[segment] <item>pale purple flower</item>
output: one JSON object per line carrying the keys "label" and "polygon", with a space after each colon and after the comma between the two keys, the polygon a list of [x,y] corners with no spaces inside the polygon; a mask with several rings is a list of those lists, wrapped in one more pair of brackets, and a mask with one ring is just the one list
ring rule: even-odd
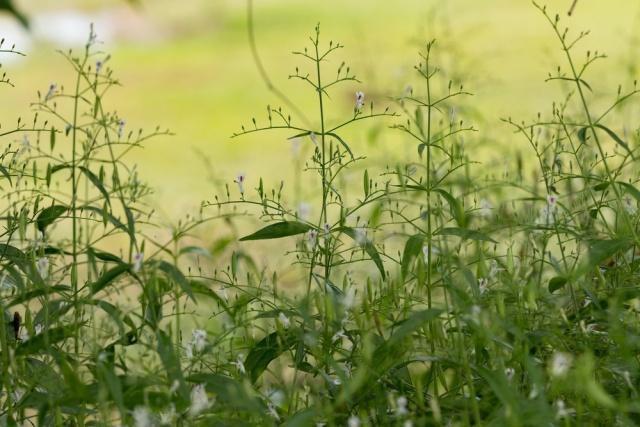
{"label": "pale purple flower", "polygon": [[563,400],[559,399],[555,404],[556,408],[557,408],[556,417],[555,417],[557,420],[565,418],[570,415],[574,414],[575,413],[575,409],[571,408],[566,408],[565,404]]}
{"label": "pale purple flower", "polygon": [[54,94],[57,84],[55,83],[51,83],[49,87],[49,89],[44,99],[45,102],[49,100]]}
{"label": "pale purple flower", "polygon": [[479,278],[478,281],[478,286],[480,294],[481,295],[486,291],[488,283],[488,280],[484,278]]}
{"label": "pale purple flower", "polygon": [[207,334],[205,330],[199,329],[193,329],[192,331],[193,337],[193,341],[194,347],[196,351],[201,352],[204,348],[206,344],[206,338]]}
{"label": "pale purple flower", "polygon": [[484,217],[488,217],[491,213],[492,206],[491,205],[486,199],[481,199],[479,205],[480,203],[480,215]]}
{"label": "pale purple flower", "polygon": [[348,422],[348,427],[360,427],[361,425],[361,420],[355,415],[353,415],[349,417]]}
{"label": "pale purple flower", "polygon": [[345,333],[344,329],[340,329],[334,334],[332,338],[332,342],[335,342],[343,338],[347,338],[349,337],[345,335]]}
{"label": "pale purple flower", "polygon": [[396,412],[398,416],[404,416],[408,414],[410,413],[407,409],[407,405],[408,401],[406,397],[404,396],[399,396],[396,400],[397,407]]}
{"label": "pale purple flower", "polygon": [[46,279],[48,276],[49,263],[48,258],[44,257],[43,258],[39,258],[37,262],[37,266],[38,272],[42,278],[42,279]]}
{"label": "pale purple flower", "polygon": [[132,269],[133,273],[137,273],[140,269],[143,261],[144,255],[143,253],[136,253],[133,258],[134,263]]}
{"label": "pale purple flower", "polygon": [[245,366],[244,365],[241,359],[243,358],[243,354],[238,354],[237,357],[237,361],[235,362],[231,362],[232,365],[236,365],[237,368],[239,372],[241,372],[243,375],[246,374]]}
{"label": "pale purple flower", "polygon": [[291,321],[290,320],[283,312],[280,312],[278,318],[284,329],[288,329],[290,326]]}
{"label": "pale purple flower", "polygon": [[38,335],[43,331],[44,327],[42,324],[37,324],[34,329],[35,335]]}
{"label": "pale purple flower", "polygon": [[547,197],[547,202],[549,206],[553,208],[556,204],[558,200],[558,197],[554,195],[548,194]]}
{"label": "pale purple flower", "polygon": [[631,198],[627,196],[626,195],[623,199],[623,201],[624,207],[628,214],[632,216],[636,215],[637,210],[636,206],[633,203]]}
{"label": "pale purple flower", "polygon": [[315,246],[317,235],[318,234],[316,230],[314,229],[310,229],[307,234],[308,243],[311,249],[313,249]]}
{"label": "pale purple flower", "polygon": [[244,194],[243,184],[245,180],[246,174],[243,172],[237,174],[237,183],[239,188],[240,194]]}
{"label": "pale purple flower", "polygon": [[325,234],[329,234],[331,229],[331,225],[329,223],[325,223],[323,226],[323,230]]}
{"label": "pale purple flower", "polygon": [[136,427],[152,427],[154,423],[153,422],[151,413],[149,409],[145,406],[136,406],[133,411],[134,425]]}
{"label": "pale purple flower", "polygon": [[364,92],[360,91],[357,91],[356,94],[356,109],[359,110],[362,108],[364,101]]}
{"label": "pale purple flower", "polygon": [[123,119],[121,119],[118,125],[118,136],[121,137],[122,137],[123,133],[124,125],[125,127],[126,121]]}
{"label": "pale purple flower", "polygon": [[505,368],[504,372],[506,377],[509,382],[511,381],[515,374],[515,370],[512,368]]}
{"label": "pale purple flower", "polygon": [[189,409],[189,415],[193,417],[199,414],[208,408],[210,404],[209,400],[206,393],[205,384],[198,384],[193,387],[190,396],[191,403]]}
{"label": "pale purple flower", "polygon": [[567,353],[561,352],[554,352],[551,358],[549,366],[549,372],[552,377],[562,377],[566,375],[570,368],[572,364],[572,355]]}

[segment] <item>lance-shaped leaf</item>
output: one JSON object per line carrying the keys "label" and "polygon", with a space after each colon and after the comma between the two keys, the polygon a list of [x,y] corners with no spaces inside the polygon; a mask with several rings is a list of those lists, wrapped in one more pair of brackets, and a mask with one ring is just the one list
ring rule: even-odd
{"label": "lance-shaped leaf", "polygon": [[244,363],[245,368],[250,374],[251,381],[255,383],[267,368],[269,364],[287,350],[291,348],[298,342],[298,338],[294,335],[290,334],[283,339],[278,332],[273,332],[257,343],[250,351]]}
{"label": "lance-shaped leaf", "polygon": [[91,293],[95,294],[99,292],[114,281],[117,278],[124,273],[130,271],[132,265],[126,264],[120,264],[108,270],[94,282],[91,286]]}
{"label": "lance-shaped leaf", "polygon": [[261,229],[250,235],[240,238],[240,241],[261,240],[274,239],[302,234],[311,229],[311,226],[307,224],[295,221],[283,221],[281,222],[269,225]]}
{"label": "lance-shaped leaf", "polygon": [[385,272],[383,264],[380,256],[374,244],[362,233],[350,227],[340,227],[335,230],[341,232],[347,235],[353,239],[369,256],[376,265],[383,279],[385,278]]}
{"label": "lance-shaped leaf", "polygon": [[445,235],[463,237],[461,238],[467,239],[485,241],[491,242],[497,244],[498,242],[491,238],[477,231],[455,227],[451,227],[449,228],[443,228],[434,233],[436,235]]}
{"label": "lance-shaped leaf", "polygon": [[161,261],[158,265],[158,268],[169,276],[174,282],[178,284],[193,301],[197,303],[195,296],[192,291],[189,282],[183,274],[178,268],[171,264],[165,261]]}
{"label": "lance-shaped leaf", "polygon": [[404,248],[401,265],[401,271],[403,279],[405,278],[413,261],[422,253],[422,249],[426,236],[422,234],[417,234],[410,237],[407,241]]}
{"label": "lance-shaped leaf", "polygon": [[53,223],[57,219],[69,209],[65,206],[59,205],[55,205],[44,209],[40,212],[38,216],[36,221],[37,229],[43,233],[44,233],[46,227]]}
{"label": "lance-shaped leaf", "polygon": [[103,184],[97,176],[87,168],[81,166],[79,168],[92,183],[100,192],[110,205],[110,200],[109,195],[105,188]]}
{"label": "lance-shaped leaf", "polygon": [[348,145],[345,143],[341,137],[334,133],[328,133],[325,135],[331,136],[337,139],[344,147],[350,155],[353,160],[354,156]]}
{"label": "lance-shaped leaf", "polygon": [[632,242],[629,238],[620,238],[619,239],[605,240],[596,240],[594,244],[589,249],[587,259],[583,261],[577,269],[572,272],[571,277],[573,279],[577,279],[597,267],[611,257],[618,251],[626,249]]}

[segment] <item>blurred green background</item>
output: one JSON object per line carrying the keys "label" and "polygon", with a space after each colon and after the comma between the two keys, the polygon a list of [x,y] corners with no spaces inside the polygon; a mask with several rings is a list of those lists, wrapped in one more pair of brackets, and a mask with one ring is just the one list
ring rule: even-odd
{"label": "blurred green background", "polygon": [[[31,118],[30,103],[36,100],[36,91],[46,92],[51,81],[66,86],[74,79],[70,69],[56,49],[81,48],[88,36],[89,22],[94,22],[101,49],[111,54],[108,64],[123,86],[114,88],[105,105],[125,118],[129,128],[168,128],[176,135],[156,138],[131,156],[142,178],[157,190],[151,204],[172,219],[196,210],[201,200],[212,200],[226,182],[235,190],[233,182],[238,172],[246,172],[246,188],[254,188],[261,175],[267,187],[277,187],[284,178],[286,191],[293,192],[292,149],[288,134],[275,132],[231,139],[232,133],[251,123],[251,117],[266,123],[266,107],[284,105],[263,83],[248,44],[247,3],[241,0],[143,0],[134,4],[117,0],[16,1],[16,6],[30,17],[33,31],[28,34],[4,12],[0,18],[0,36],[6,38],[5,47],[13,45],[27,56],[1,55],[0,61],[15,87],[0,86],[0,122],[4,129],[12,127],[18,117]],[[411,70],[428,40],[436,39],[435,59],[445,75],[475,95],[462,101],[465,121],[481,131],[469,137],[468,150],[483,146],[485,154],[505,147],[526,152],[527,147],[500,118],[512,117],[518,121],[534,119],[537,113],[551,111],[551,101],[564,99],[556,84],[543,81],[563,61],[561,49],[550,25],[528,0],[385,1],[328,0],[324,1],[258,0],[254,2],[255,35],[260,57],[274,85],[297,104],[315,126],[317,121],[316,95],[300,82],[287,80],[297,67],[311,71],[310,65],[290,52],[308,47],[316,25],[321,24],[321,40],[339,42],[346,46],[326,63],[329,77],[344,59],[362,83],[337,86],[327,110],[332,123],[352,114],[356,90],[365,91],[367,101],[398,110],[391,99],[401,96],[406,87],[419,81]],[[566,16],[572,0],[553,1],[547,6],[551,14],[558,14],[574,35],[589,29],[592,34],[577,47],[577,52],[600,51],[611,57],[595,66],[587,80],[599,84],[613,96],[619,83],[628,88],[637,74],[640,3],[634,0],[610,2],[579,0],[573,16]],[[402,135],[385,127],[393,123],[390,118],[375,126],[356,126],[346,134],[353,151],[381,167],[392,158],[417,160],[415,149]],[[311,142],[304,139],[301,146],[309,154]],[[501,150],[494,159],[505,161]]]}

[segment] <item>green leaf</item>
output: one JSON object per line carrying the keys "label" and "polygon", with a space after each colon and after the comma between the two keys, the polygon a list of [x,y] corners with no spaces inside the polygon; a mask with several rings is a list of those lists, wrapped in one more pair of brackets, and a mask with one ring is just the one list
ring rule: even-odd
{"label": "green leaf", "polygon": [[404,248],[401,265],[401,270],[403,281],[406,277],[408,272],[411,265],[416,258],[422,254],[422,250],[426,236],[422,234],[417,234],[410,237],[407,241]]}
{"label": "green leaf", "polygon": [[[119,219],[115,217],[110,213],[106,212],[106,217],[115,227],[120,229],[129,235],[129,230]],[[95,213],[101,217],[105,217],[105,212],[103,209],[91,206],[83,206],[79,209],[87,210]]]}
{"label": "green leaf", "polygon": [[104,272],[96,281],[91,284],[91,293],[96,294],[102,290],[111,283],[117,278],[124,273],[130,271],[131,267],[129,264],[120,264]]}
{"label": "green leaf", "polygon": [[350,227],[340,227],[335,230],[341,232],[347,235],[353,239],[369,256],[376,265],[383,279],[385,278],[385,273],[384,266],[382,262],[381,258],[374,244],[362,233]]}
{"label": "green leaf", "polygon": [[577,132],[577,135],[579,140],[582,144],[586,145],[586,131],[590,128],[586,127],[582,127],[584,128],[580,128]]}
{"label": "green leaf", "polygon": [[161,261],[158,265],[158,269],[162,271],[184,290],[187,295],[196,303],[197,303],[195,296],[191,290],[189,282],[183,274],[178,268],[171,264],[165,261]]}
{"label": "green leaf", "polygon": [[610,183],[608,182],[604,182],[594,186],[593,189],[595,191],[603,191],[609,187]]}
{"label": "green leaf", "polygon": [[619,239],[605,240],[596,240],[591,246],[588,252],[588,260],[582,262],[578,268],[572,272],[571,279],[577,279],[586,274],[593,269],[598,267],[617,252],[624,249],[629,246],[632,242],[629,238],[620,238]]}
{"label": "green leaf", "polygon": [[369,193],[369,177],[368,170],[365,169],[364,175],[363,178],[363,188],[365,196],[365,198],[368,197]]}
{"label": "green leaf", "polygon": [[96,258],[103,261],[110,262],[114,262],[120,264],[126,263],[121,259],[121,258],[113,254],[106,252],[95,250],[91,248],[87,248],[87,252],[92,254]]}
{"label": "green leaf", "polygon": [[354,156],[348,145],[343,141],[341,137],[334,133],[328,133],[325,135],[331,136],[337,139],[344,147],[350,155],[353,160],[354,158]]}
{"label": "green leaf", "polygon": [[260,400],[248,393],[247,388],[240,382],[226,376],[210,373],[197,373],[186,378],[186,381],[196,384],[205,384],[206,390],[218,396],[219,398],[224,400],[224,408],[231,406],[235,409],[243,410],[266,417],[267,408]]}
{"label": "green leaf", "polygon": [[417,330],[425,325],[432,320],[437,318],[445,310],[437,309],[428,309],[420,311],[414,313],[405,320],[399,323],[400,327],[398,329],[394,330],[390,338],[386,342],[392,345],[409,337]]}
{"label": "green leaf", "polygon": [[100,192],[109,204],[110,206],[110,200],[109,195],[99,178],[92,172],[88,169],[84,167],[80,166],[79,168],[92,183]]}
{"label": "green leaf", "polygon": [[12,182],[11,177],[8,171],[4,166],[0,165],[0,173],[1,173],[8,179],[11,186],[12,186]]}
{"label": "green leaf", "polygon": [[636,189],[633,185],[627,183],[621,182],[617,182],[617,183],[625,188],[627,192],[633,196],[634,200],[635,198],[637,202],[640,202],[640,191]]}
{"label": "green leaf", "polygon": [[209,258],[211,257],[211,253],[205,249],[201,247],[197,246],[188,246],[183,248],[179,250],[179,255],[190,254],[196,254],[204,256]]}
{"label": "green leaf", "polygon": [[314,424],[313,422],[318,414],[318,408],[306,408],[296,413],[283,424],[282,423],[281,427],[306,427]]}
{"label": "green leaf", "polygon": [[98,377],[101,382],[106,385],[113,400],[118,408],[123,419],[126,415],[127,411],[124,402],[122,383],[111,366],[107,365],[104,361],[98,361]]}
{"label": "green leaf", "polygon": [[15,352],[16,356],[24,356],[40,352],[51,353],[52,349],[52,345],[69,338],[74,337],[78,325],[68,325],[49,329],[43,331],[39,334],[29,338],[29,339],[20,343],[16,347]]}
{"label": "green leaf", "polygon": [[616,143],[622,147],[631,155],[632,159],[634,159],[635,160],[632,152],[629,148],[627,144],[620,139],[615,133],[608,128],[600,124],[594,124],[593,126],[601,129],[605,131]]}
{"label": "green leaf", "polygon": [[454,227],[448,228],[443,228],[434,233],[436,235],[440,235],[457,236],[466,239],[485,241],[491,242],[497,244],[498,242],[491,238],[477,231],[473,230],[466,229]]}
{"label": "green leaf", "polygon": [[254,345],[251,349],[244,363],[245,369],[249,372],[252,384],[256,382],[272,361],[279,357],[282,353],[291,348],[298,342],[298,338],[294,335],[290,334],[283,339],[278,332],[273,332]]}
{"label": "green leaf", "polygon": [[560,289],[565,286],[565,285],[568,281],[566,277],[561,276],[558,276],[554,277],[549,280],[548,289],[550,293],[552,293]]}
{"label": "green leaf", "polygon": [[24,303],[36,298],[47,295],[67,292],[71,290],[70,286],[66,285],[57,285],[53,286],[49,286],[41,287],[32,291],[24,292],[19,294],[12,300],[7,304],[7,307],[11,307],[15,305]]}
{"label": "green leaf", "polygon": [[441,195],[448,203],[450,207],[450,211],[453,217],[457,222],[459,227],[466,228],[466,216],[463,209],[461,204],[451,194],[444,190],[440,189],[433,189],[432,191],[437,193]]}
{"label": "green leaf", "polygon": [[45,232],[46,227],[54,222],[63,214],[69,209],[65,206],[59,205],[55,205],[50,207],[43,209],[39,214],[36,220],[37,229],[43,233]]}
{"label": "green leaf", "polygon": [[179,385],[177,392],[183,402],[189,402],[189,393],[184,380],[181,367],[180,361],[170,337],[163,330],[157,329],[156,336],[158,343],[158,353],[167,374],[168,383],[173,384],[175,383]]}
{"label": "green leaf", "polygon": [[56,141],[56,134],[57,132],[55,128],[53,127],[52,126],[50,133],[50,148],[52,152],[54,148]]}
{"label": "green leaf", "polygon": [[241,241],[260,240],[273,239],[303,234],[312,228],[307,224],[295,221],[284,221],[269,225],[259,230],[252,234],[238,239]]}

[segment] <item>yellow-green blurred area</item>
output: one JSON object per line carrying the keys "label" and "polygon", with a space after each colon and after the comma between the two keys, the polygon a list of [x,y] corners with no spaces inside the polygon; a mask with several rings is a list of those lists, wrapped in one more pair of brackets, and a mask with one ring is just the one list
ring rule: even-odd
{"label": "yellow-green blurred area", "polygon": [[[114,88],[102,104],[126,119],[128,129],[168,128],[176,135],[156,138],[130,156],[144,180],[157,190],[151,203],[167,216],[176,219],[197,208],[201,200],[211,200],[226,182],[237,193],[234,180],[238,172],[245,172],[247,193],[262,175],[266,188],[277,187],[285,180],[284,194],[294,197],[292,150],[287,132],[268,132],[230,139],[242,126],[250,127],[253,116],[262,126],[267,124],[267,106],[289,108],[264,84],[250,50],[246,2],[242,0],[143,0],[131,3],[124,0],[68,0],[64,1],[26,0],[15,4],[30,17],[33,30],[29,35],[4,13],[0,22],[0,35],[6,38],[4,48],[14,44],[26,57],[3,53],[0,61],[15,87],[0,85],[0,122],[3,130],[13,127],[18,116],[29,121],[37,90],[44,94],[52,82],[69,87],[74,78],[71,68],[56,50],[82,49],[92,21],[101,44],[96,47],[111,55],[108,65],[122,86]],[[452,78],[456,89],[461,83],[473,96],[460,99],[461,118],[482,132],[468,136],[467,151],[474,151],[474,145],[497,143],[527,153],[527,146],[501,118],[531,121],[539,112],[550,113],[552,101],[562,101],[567,91],[556,82],[544,83],[549,73],[555,74],[560,63],[566,71],[566,62],[552,27],[528,0],[496,0],[485,2],[466,0],[437,1],[337,0],[316,1],[256,0],[253,5],[254,30],[258,53],[272,83],[295,103],[314,127],[319,123],[316,93],[301,81],[288,79],[298,66],[301,74],[313,73],[312,63],[290,53],[310,48],[315,26],[320,22],[321,44],[326,47],[331,40],[345,46],[325,61],[326,79],[332,79],[343,60],[362,83],[349,82],[335,87],[325,111],[330,124],[352,117],[356,90],[365,91],[365,112],[373,100],[376,112],[386,107],[399,112],[392,98],[399,98],[407,86],[413,85],[417,94],[423,93],[422,83],[413,70],[428,41],[435,39],[434,64],[443,70],[442,91]],[[549,1],[548,12],[561,17],[561,28],[568,26],[570,39],[587,30],[591,32],[575,49],[577,65],[583,64],[587,50],[606,53],[610,58],[597,62],[583,78],[609,101],[614,100],[618,84],[629,90],[637,74],[640,7],[637,1],[609,2],[578,0],[573,17],[566,16],[573,0]],[[381,171],[395,156],[401,161],[418,161],[416,147],[402,134],[387,128],[394,119],[359,123],[346,130],[346,139],[356,155],[368,157],[363,166]],[[311,154],[311,140],[302,139],[302,153]],[[303,119],[291,113],[294,122],[303,125]],[[504,161],[504,152],[499,151],[498,161]]]}

